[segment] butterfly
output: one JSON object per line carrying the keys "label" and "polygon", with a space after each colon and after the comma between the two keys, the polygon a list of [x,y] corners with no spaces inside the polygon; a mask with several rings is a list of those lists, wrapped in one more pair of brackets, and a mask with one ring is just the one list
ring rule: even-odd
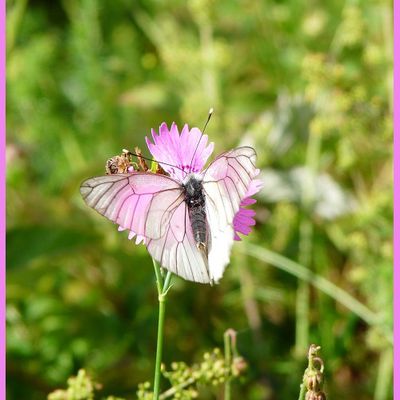
{"label": "butterfly", "polygon": [[[229,261],[229,257],[234,238],[233,220],[247,191],[252,180],[258,173],[256,166],[256,153],[253,148],[245,146],[222,153],[201,173],[186,173],[182,181],[171,176],[147,172],[121,173],[90,178],[81,184],[80,192],[86,204],[113,222],[143,238],[150,255],[164,268],[187,280],[202,283],[215,283],[220,279]],[[163,161],[158,162],[163,167]]]}

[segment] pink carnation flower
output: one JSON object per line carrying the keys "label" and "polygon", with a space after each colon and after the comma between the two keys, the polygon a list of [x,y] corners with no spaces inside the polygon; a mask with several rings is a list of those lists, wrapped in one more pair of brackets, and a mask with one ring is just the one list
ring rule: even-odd
{"label": "pink carnation flower", "polygon": [[[146,136],[146,141],[148,148],[155,160],[163,161],[169,164],[160,163],[163,169],[172,177],[181,182],[183,181],[187,173],[201,173],[206,163],[214,148],[214,143],[207,144],[208,140],[208,136],[203,134],[198,128],[189,129],[187,124],[185,124],[180,135],[176,123],[172,123],[170,131],[166,123],[162,123],[158,134],[152,129],[152,135],[153,143]],[[261,181],[257,179],[253,179],[248,189],[245,199],[242,200],[239,211],[235,215],[233,222],[235,234],[234,239],[240,241],[241,239],[238,234],[248,235],[251,231],[251,227],[255,225],[255,211],[251,209],[245,208],[257,202],[252,197],[261,189],[262,185]],[[140,241],[144,238],[137,237],[136,242]],[[131,238],[135,234],[131,233]]]}
{"label": "pink carnation flower", "polygon": [[182,181],[188,173],[199,173],[202,169],[214,149],[214,143],[210,143],[207,147],[208,136],[202,134],[198,128],[189,129],[187,124],[185,124],[180,135],[175,123],[173,122],[170,130],[165,122],[160,126],[158,135],[152,128],[152,136],[154,144],[147,137],[145,138],[148,148],[155,160],[161,160],[171,165],[160,163],[164,170],[177,180]]}

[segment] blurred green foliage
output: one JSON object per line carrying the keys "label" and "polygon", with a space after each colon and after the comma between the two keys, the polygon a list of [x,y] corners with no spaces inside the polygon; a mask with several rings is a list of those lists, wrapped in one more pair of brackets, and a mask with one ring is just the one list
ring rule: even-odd
{"label": "blurred green foliage", "polygon": [[[230,326],[238,331],[238,348],[249,363],[247,380],[234,385],[234,398],[259,399],[297,399],[308,344],[315,342],[323,347],[326,378],[325,390],[330,398],[383,400],[391,398],[392,348],[390,341],[392,310],[392,4],[387,0],[308,2],[297,0],[236,1],[194,0],[185,1],[73,0],[7,0],[7,362],[8,374],[7,399],[42,399],[83,367],[102,385],[101,394],[134,399],[138,383],[151,379],[155,352],[157,303],[152,264],[143,246],[135,246],[116,227],[86,207],[78,194],[81,180],[103,173],[105,160],[125,148],[144,147],[144,138],[163,121],[202,127],[212,105],[216,111],[207,132],[219,152],[242,143],[252,144],[257,150],[265,184],[257,202],[258,224],[253,234],[234,247],[231,264],[219,286],[207,287],[176,279],[168,299],[164,362],[183,361],[191,365],[208,347],[221,346],[222,333]],[[298,262],[343,289],[369,309],[376,318],[369,324],[324,292],[250,254],[246,242]],[[209,398],[220,398],[218,392],[210,392]]]}

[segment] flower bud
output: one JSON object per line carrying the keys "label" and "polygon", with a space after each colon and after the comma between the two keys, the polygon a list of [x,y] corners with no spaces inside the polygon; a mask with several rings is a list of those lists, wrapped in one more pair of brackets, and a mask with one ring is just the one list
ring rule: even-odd
{"label": "flower bud", "polygon": [[232,372],[233,376],[237,376],[236,377],[240,375],[247,370],[248,366],[247,362],[246,361],[243,357],[239,356],[235,356],[232,363]]}

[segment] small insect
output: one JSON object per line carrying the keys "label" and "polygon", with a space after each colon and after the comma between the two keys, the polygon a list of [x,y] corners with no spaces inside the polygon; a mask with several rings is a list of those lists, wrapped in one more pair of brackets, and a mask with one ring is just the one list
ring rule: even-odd
{"label": "small insect", "polygon": [[[221,154],[202,172],[193,172],[197,149],[203,134],[198,130],[200,137],[196,147],[191,147],[190,163],[178,171],[183,178],[145,171],[129,173],[112,173],[106,176],[94,177],[83,182],[80,189],[81,194],[86,203],[111,221],[143,238],[149,253],[163,267],[188,280],[203,283],[213,283],[220,279],[226,266],[229,262],[229,257],[234,238],[233,220],[252,181],[257,174],[255,149],[246,146],[234,149]],[[157,162],[168,172],[178,168],[167,162]]]}
{"label": "small insect", "polygon": [[134,169],[132,161],[132,153],[124,148],[121,154],[108,159],[105,166],[106,174],[109,175],[125,173],[133,172]]}
{"label": "small insect", "polygon": [[140,169],[144,172],[146,172],[149,170],[149,166],[148,168],[145,158],[142,155],[141,150],[137,147],[135,147],[135,154],[138,160],[138,164],[139,168]]}

